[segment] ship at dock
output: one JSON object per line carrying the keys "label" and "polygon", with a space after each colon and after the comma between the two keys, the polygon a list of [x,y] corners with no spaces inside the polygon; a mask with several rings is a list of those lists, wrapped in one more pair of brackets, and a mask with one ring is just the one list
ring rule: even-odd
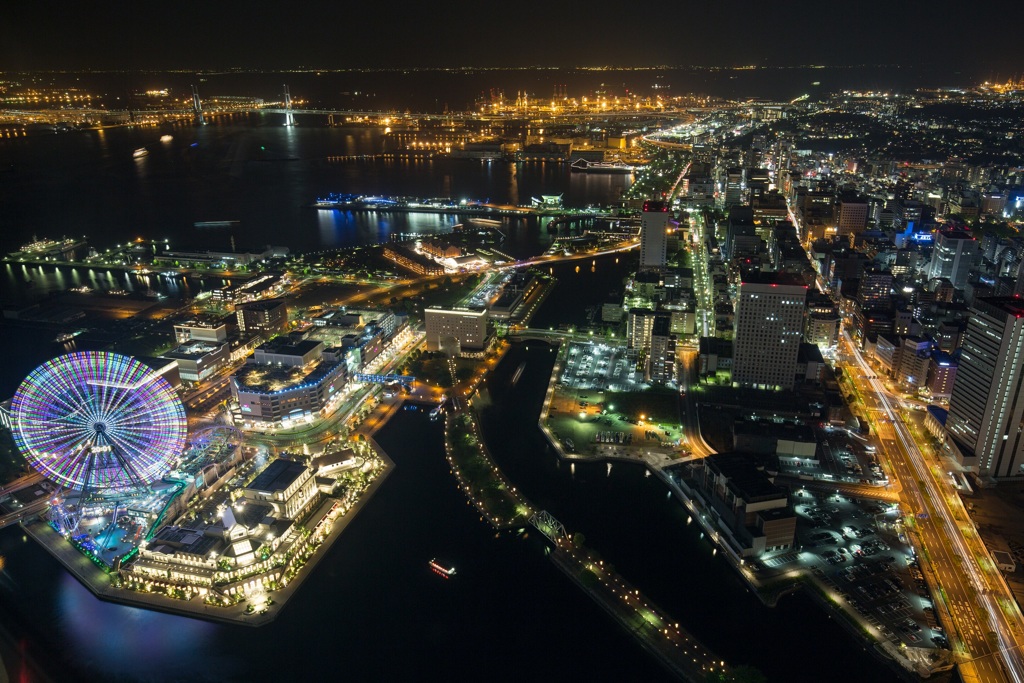
{"label": "ship at dock", "polygon": [[583,159],[578,159],[570,165],[572,172],[600,173],[613,174],[630,174],[634,172],[634,167],[621,162],[594,162]]}

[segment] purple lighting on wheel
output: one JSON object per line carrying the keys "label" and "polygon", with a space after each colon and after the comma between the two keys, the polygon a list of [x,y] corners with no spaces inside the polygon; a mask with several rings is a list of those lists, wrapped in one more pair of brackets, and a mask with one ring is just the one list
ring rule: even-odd
{"label": "purple lighting on wheel", "polygon": [[168,382],[150,368],[132,357],[112,353],[86,351],[59,356],[36,368],[20,385],[12,401],[13,433],[15,442],[28,461],[36,470],[65,488],[103,493],[127,490],[150,484],[166,473],[168,462],[182,453],[186,436],[186,417],[181,402]]}

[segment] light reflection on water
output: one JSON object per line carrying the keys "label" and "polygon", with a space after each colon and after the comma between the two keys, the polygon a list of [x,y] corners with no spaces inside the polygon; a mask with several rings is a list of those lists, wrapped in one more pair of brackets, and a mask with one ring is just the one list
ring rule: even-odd
{"label": "light reflection on water", "polygon": [[62,628],[63,646],[90,671],[102,672],[104,676],[121,676],[131,678],[175,679],[184,677],[195,678],[196,669],[192,658],[201,657],[207,665],[206,674],[213,680],[231,677],[232,669],[226,659],[219,657],[213,646],[218,625],[211,623],[98,600],[67,572],[62,572],[58,578],[56,607]]}

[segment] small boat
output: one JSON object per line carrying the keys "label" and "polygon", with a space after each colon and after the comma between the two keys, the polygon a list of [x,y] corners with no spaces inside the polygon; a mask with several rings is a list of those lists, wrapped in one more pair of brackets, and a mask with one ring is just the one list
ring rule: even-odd
{"label": "small boat", "polygon": [[55,342],[60,343],[65,343],[70,341],[82,333],[82,330],[77,330],[73,332],[65,332],[60,334],[55,338]]}
{"label": "small boat", "polygon": [[160,142],[167,143],[167,142],[171,142],[173,140],[173,136],[169,134],[165,134],[160,137]]}
{"label": "small boat", "polygon": [[147,156],[149,153],[145,147],[135,149],[133,153],[133,158],[141,158]]}
{"label": "small boat", "polygon": [[456,569],[453,567],[447,568],[438,563],[435,558],[429,561],[429,567],[433,572],[446,579],[449,579],[456,574]]}
{"label": "small boat", "polygon": [[517,383],[521,376],[526,365],[526,363],[524,360],[517,368],[513,375],[511,382],[513,386]]}

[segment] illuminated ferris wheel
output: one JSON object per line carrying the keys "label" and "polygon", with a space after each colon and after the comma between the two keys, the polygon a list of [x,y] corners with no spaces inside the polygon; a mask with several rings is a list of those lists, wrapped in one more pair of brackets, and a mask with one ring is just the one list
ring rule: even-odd
{"label": "illuminated ferris wheel", "polygon": [[132,357],[112,353],[85,351],[60,356],[36,368],[20,385],[12,401],[13,434],[18,447],[36,470],[63,487],[79,491],[82,495],[119,493],[143,488],[166,473],[168,462],[180,454],[185,444],[186,422],[184,408],[170,384],[150,368]]}

